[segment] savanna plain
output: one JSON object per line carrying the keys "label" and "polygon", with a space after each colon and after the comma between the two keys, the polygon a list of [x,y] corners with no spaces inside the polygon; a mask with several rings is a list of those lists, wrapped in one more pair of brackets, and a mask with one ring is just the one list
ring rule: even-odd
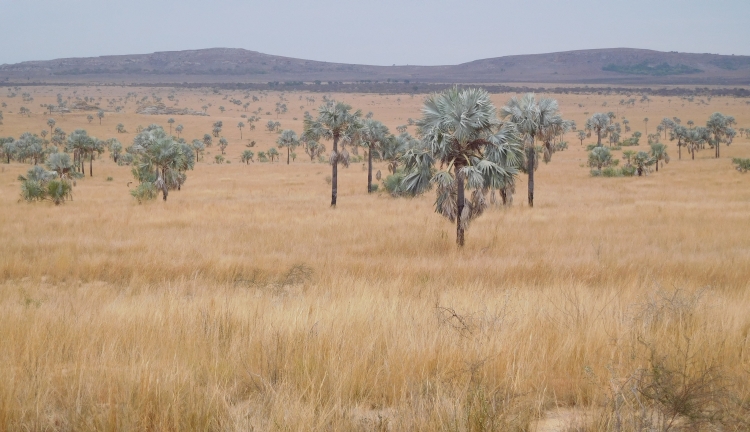
{"label": "savanna plain", "polygon": [[[695,159],[665,138],[671,161],[645,177],[591,177],[586,146],[597,140],[566,133],[567,147],[536,171],[535,207],[525,205],[526,176],[520,175],[513,206],[493,205],[470,226],[463,249],[455,245],[455,227],[433,211],[434,191],[415,198],[394,198],[382,190],[367,194],[367,173],[361,161],[339,169],[338,206],[329,208],[331,166],[298,152],[295,161],[259,162],[240,163],[243,150],[263,151],[275,146],[276,134],[263,128],[268,119],[301,133],[303,113],[321,105],[322,93],[249,92],[257,101],[238,90],[52,86],[22,88],[15,97],[0,94],[6,104],[0,137],[46,130],[49,116],[68,133],[81,128],[100,139],[115,138],[130,146],[138,126],[183,124],[182,138],[200,138],[222,119],[228,163],[216,164],[217,146],[209,147],[180,190],[141,205],[128,193],[134,181],[130,166],[119,166],[105,153],[93,161],[93,175],[77,180],[72,200],[60,205],[20,200],[19,178],[31,165],[0,162],[0,429],[32,431],[117,430],[450,431],[749,430],[750,417],[750,176],[733,169],[732,157],[750,158],[750,140],[740,135],[715,158],[711,148],[696,152]],[[559,101],[562,114],[582,128],[591,113],[613,111],[644,135],[637,150],[647,150],[646,137],[664,116],[703,125],[714,111],[735,116],[739,127],[750,126],[750,107],[743,98],[714,97],[707,101],[651,96],[651,101],[620,106],[623,95],[549,94]],[[424,95],[348,94],[327,94],[372,115],[392,129],[419,117]],[[136,114],[135,96],[117,113],[106,100],[124,98],[130,92],[199,111],[206,104],[209,116]],[[55,104],[58,92],[65,98],[91,97],[105,110],[103,119],[86,120],[93,112],[47,113],[41,104]],[[253,111],[259,112],[255,130],[234,127]],[[491,98],[499,108],[514,94],[494,94]],[[281,96],[289,111],[272,112]],[[246,109],[227,101],[234,98],[250,103]],[[34,102],[22,102],[20,92],[28,92]],[[376,161],[375,169],[387,174],[386,164]],[[22,104],[31,108],[29,115],[17,113]],[[118,122],[129,132],[115,132]]]}

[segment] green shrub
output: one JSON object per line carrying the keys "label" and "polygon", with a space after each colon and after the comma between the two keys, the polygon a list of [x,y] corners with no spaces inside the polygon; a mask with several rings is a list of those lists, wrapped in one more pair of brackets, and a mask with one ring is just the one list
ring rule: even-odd
{"label": "green shrub", "polygon": [[750,168],[750,159],[734,158],[733,157],[732,161],[736,166],[735,168],[740,172],[742,173],[747,172]]}
{"label": "green shrub", "polygon": [[106,178],[106,181],[113,181],[113,177],[110,176]]}
{"label": "green shrub", "polygon": [[134,189],[130,191],[130,194],[136,199],[139,204],[141,204],[145,201],[155,199],[157,195],[157,190],[153,182],[143,182]]}
{"label": "green shrub", "polygon": [[622,172],[620,169],[613,167],[607,167],[602,170],[602,176],[605,177],[620,177],[622,176]]}

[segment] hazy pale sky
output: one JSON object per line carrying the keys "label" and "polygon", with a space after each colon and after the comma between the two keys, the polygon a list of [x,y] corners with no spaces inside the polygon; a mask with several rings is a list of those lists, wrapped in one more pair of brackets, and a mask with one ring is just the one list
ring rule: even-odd
{"label": "hazy pale sky", "polygon": [[430,1],[402,0],[328,0],[306,1],[204,0],[0,0],[0,64],[33,60],[127,54],[219,47],[243,48],[270,54],[314,60],[378,65],[405,64],[429,65],[454,64],[491,57],[584,49],[623,47],[686,52],[750,55],[750,0],[564,0],[434,0]]}

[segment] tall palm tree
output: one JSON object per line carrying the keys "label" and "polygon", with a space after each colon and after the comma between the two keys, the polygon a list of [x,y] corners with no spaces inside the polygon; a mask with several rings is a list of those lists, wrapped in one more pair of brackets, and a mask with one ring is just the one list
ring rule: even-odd
{"label": "tall palm tree", "polygon": [[[423,193],[434,183],[437,187],[436,211],[456,224],[456,241],[459,248],[465,244],[465,231],[470,221],[482,214],[486,206],[485,194],[491,189],[500,189],[513,182],[523,159],[523,150],[519,142],[515,126],[510,122],[503,124],[498,120],[496,108],[485,90],[475,88],[463,89],[454,88],[428,96],[422,109],[422,118],[416,122],[422,138],[420,147],[410,149],[405,156],[407,173],[402,183],[405,190],[413,194]],[[438,161],[446,169],[435,172],[434,166]],[[465,198],[465,188],[472,189],[470,201]]]}
{"label": "tall palm tree", "polygon": [[557,127],[560,117],[558,104],[556,100],[547,98],[542,98],[537,102],[533,93],[529,93],[520,98],[513,97],[500,111],[500,117],[513,123],[521,137],[525,148],[528,180],[528,205],[533,208],[534,192],[534,171],[536,167],[536,154],[537,150],[535,144],[536,139],[543,139],[550,134],[549,130]]}
{"label": "tall palm tree", "polygon": [[333,141],[333,147],[330,159],[332,167],[332,193],[331,206],[335,208],[337,201],[337,168],[339,162],[345,163],[347,161],[339,153],[338,143],[340,139],[346,138],[352,126],[359,125],[362,115],[361,110],[352,111],[352,107],[342,102],[333,101],[320,106],[318,110],[318,116],[315,120],[310,115],[305,116],[304,125],[303,139],[310,141],[318,141],[322,138]]}
{"label": "tall palm tree", "polygon": [[291,163],[290,162],[290,154],[293,149],[300,145],[299,139],[296,133],[292,130],[288,129],[283,130],[277,139],[276,143],[279,148],[287,148],[287,164]]}
{"label": "tall palm tree", "polygon": [[372,164],[373,152],[380,154],[381,146],[387,139],[395,139],[389,132],[388,128],[379,121],[368,118],[362,122],[362,127],[360,132],[361,136],[362,145],[368,148],[368,165],[367,188],[368,193],[372,193]]}

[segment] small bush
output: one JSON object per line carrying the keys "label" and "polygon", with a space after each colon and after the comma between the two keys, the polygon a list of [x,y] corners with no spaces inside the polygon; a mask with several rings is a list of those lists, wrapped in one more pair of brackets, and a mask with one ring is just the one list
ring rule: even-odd
{"label": "small bush", "polygon": [[742,173],[747,172],[750,168],[750,159],[734,158],[733,157],[732,162],[736,165],[735,167],[738,171]]}
{"label": "small bush", "polygon": [[111,182],[109,181],[113,181],[113,177],[110,176],[106,178],[106,181]]}
{"label": "small bush", "polygon": [[326,176],[325,178],[325,182],[329,185],[333,184],[332,183],[332,177],[330,176]]}
{"label": "small bush", "polygon": [[137,201],[140,205],[145,201],[155,199],[157,195],[157,191],[154,183],[150,182],[144,182],[134,189],[129,192]]}

